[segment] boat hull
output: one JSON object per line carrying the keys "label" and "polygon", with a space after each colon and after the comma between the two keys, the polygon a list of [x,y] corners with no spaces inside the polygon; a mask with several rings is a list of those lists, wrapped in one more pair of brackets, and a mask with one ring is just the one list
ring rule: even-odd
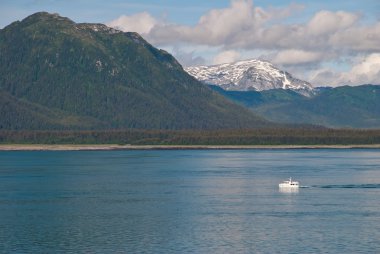
{"label": "boat hull", "polygon": [[279,188],[299,188],[299,185],[293,185],[281,183],[279,184]]}

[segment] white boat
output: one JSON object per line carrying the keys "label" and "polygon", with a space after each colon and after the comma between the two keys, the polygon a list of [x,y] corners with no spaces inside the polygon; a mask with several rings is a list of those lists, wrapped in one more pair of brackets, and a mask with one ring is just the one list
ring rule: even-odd
{"label": "white boat", "polygon": [[279,188],[297,188],[298,190],[299,186],[299,182],[297,181],[292,181],[292,180],[290,177],[289,180],[283,181],[283,182],[279,184]]}

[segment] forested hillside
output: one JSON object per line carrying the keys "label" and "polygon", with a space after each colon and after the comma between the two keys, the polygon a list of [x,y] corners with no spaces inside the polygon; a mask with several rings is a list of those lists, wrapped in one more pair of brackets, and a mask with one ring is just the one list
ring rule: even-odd
{"label": "forested hillside", "polygon": [[337,128],[380,128],[380,86],[376,85],[364,85],[360,86],[347,86],[325,89],[321,89],[317,95],[312,97],[305,97],[288,90],[278,89],[259,92],[253,91],[226,91],[216,87],[212,87],[213,89],[231,100],[241,104],[250,109],[255,113],[272,121],[283,123],[320,125]]}
{"label": "forested hillside", "polygon": [[58,15],[43,12],[32,15],[21,21],[16,21],[0,31],[0,94],[3,98],[0,109],[0,128],[5,129],[104,129],[127,128],[152,129],[200,129],[258,127],[266,126],[271,124],[247,110],[224,98],[199,82],[185,72],[180,64],[167,52],[155,48],[136,33],[124,33],[101,24],[79,24]]}

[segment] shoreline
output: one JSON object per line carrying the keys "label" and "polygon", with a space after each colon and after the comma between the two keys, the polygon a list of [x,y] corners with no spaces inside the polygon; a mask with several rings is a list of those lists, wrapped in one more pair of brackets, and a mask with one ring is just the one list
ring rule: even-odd
{"label": "shoreline", "polygon": [[85,145],[80,145],[60,144],[56,145],[38,144],[0,144],[0,151],[96,151],[119,150],[242,150],[265,149],[273,149],[277,150],[286,149],[380,149],[380,144],[366,145],[123,145],[109,144],[91,145],[93,144]]}

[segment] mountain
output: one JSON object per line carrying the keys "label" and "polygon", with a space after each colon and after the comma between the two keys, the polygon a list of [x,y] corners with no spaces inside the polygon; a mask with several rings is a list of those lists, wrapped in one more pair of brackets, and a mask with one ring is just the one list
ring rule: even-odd
{"label": "mountain", "polygon": [[249,108],[254,112],[270,120],[283,123],[323,125],[327,127],[344,128],[380,128],[380,86],[376,85],[364,85],[352,87],[350,86],[345,86],[333,88],[320,88],[318,94],[312,97],[305,97],[298,94],[293,91],[280,89],[259,92],[253,91],[226,91],[218,87],[212,87],[213,89],[229,99]]}
{"label": "mountain", "polygon": [[169,54],[163,50],[156,49],[136,33],[125,33],[101,24],[76,23],[67,18],[43,12],[32,15],[21,21],[17,21],[0,30],[0,122],[0,129],[107,129],[111,128],[170,129],[199,129],[260,127],[270,125],[267,121],[255,115],[250,111],[226,99],[202,84],[184,71],[181,65]]}
{"label": "mountain", "polygon": [[208,66],[198,66],[185,68],[185,70],[199,80],[208,84],[221,86],[224,90],[247,91],[249,90],[262,91],[273,89],[288,89],[306,96],[311,96],[315,94],[313,87],[307,82],[293,77],[290,73],[280,70],[270,63],[266,61],[253,59],[251,60],[239,61],[239,62]]}
{"label": "mountain", "polygon": [[93,126],[106,127],[106,125],[97,119],[89,117],[81,117],[62,111],[55,109],[51,109],[23,99],[19,99],[6,92],[0,90],[0,113],[1,117],[0,122],[0,130],[6,129],[7,130],[21,130],[26,128],[35,130],[42,129],[91,129]]}

